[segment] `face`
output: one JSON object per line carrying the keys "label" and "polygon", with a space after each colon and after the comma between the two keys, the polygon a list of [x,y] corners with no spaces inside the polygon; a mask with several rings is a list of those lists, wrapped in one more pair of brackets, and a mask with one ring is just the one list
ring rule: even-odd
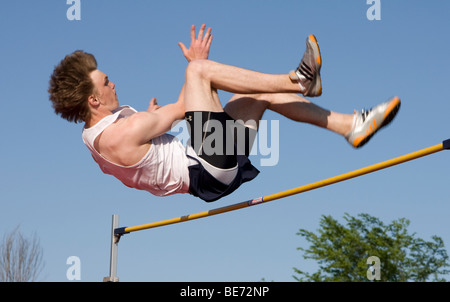
{"label": "face", "polygon": [[117,108],[119,104],[115,88],[115,84],[109,80],[107,75],[99,70],[94,70],[96,71],[91,72],[90,76],[93,82],[94,86],[94,95],[96,99],[101,105],[105,107],[111,111]]}

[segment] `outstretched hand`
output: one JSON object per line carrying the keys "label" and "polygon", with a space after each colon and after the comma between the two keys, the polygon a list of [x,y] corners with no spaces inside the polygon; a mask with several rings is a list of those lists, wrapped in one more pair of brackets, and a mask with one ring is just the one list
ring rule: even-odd
{"label": "outstretched hand", "polygon": [[191,25],[191,43],[189,49],[180,41],[178,44],[182,51],[188,62],[198,59],[208,59],[209,53],[210,48],[213,36],[211,34],[211,28],[208,28],[205,33],[206,24],[203,24],[200,29],[197,38],[196,36],[195,25]]}

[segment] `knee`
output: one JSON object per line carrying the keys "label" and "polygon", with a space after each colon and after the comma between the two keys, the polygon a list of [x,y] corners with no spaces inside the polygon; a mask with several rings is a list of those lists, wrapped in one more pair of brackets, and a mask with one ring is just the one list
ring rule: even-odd
{"label": "knee", "polygon": [[207,60],[192,60],[188,65],[186,69],[186,80],[194,78],[198,78],[207,79],[209,74],[208,69],[209,71],[209,61]]}

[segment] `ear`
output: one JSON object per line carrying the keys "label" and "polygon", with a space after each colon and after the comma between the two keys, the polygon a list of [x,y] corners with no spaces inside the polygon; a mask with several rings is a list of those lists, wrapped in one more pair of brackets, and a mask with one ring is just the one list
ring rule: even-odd
{"label": "ear", "polygon": [[88,104],[92,107],[98,107],[99,103],[100,104],[98,100],[95,96],[96,95],[90,95],[88,98]]}

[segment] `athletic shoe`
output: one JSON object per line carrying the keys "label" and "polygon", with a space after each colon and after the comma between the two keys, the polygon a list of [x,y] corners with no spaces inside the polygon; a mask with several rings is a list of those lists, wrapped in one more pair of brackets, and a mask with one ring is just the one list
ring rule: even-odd
{"label": "athletic shoe", "polygon": [[291,80],[298,82],[303,92],[303,96],[320,96],[322,93],[322,88],[320,74],[321,65],[322,61],[319,46],[316,39],[314,35],[309,35],[306,41],[307,46],[305,52],[301,61],[297,69],[289,73]]}
{"label": "athletic shoe", "polygon": [[399,97],[395,97],[387,102],[385,102],[369,110],[362,110],[362,112],[356,113],[353,130],[345,136],[347,140],[354,148],[359,148],[368,142],[377,131],[386,126],[392,121],[400,109],[401,103]]}

